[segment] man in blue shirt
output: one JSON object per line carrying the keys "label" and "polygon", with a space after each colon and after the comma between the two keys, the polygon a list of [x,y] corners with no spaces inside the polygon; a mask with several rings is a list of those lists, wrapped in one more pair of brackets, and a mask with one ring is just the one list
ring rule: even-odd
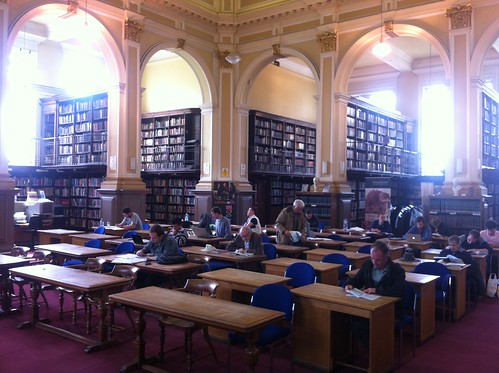
{"label": "man in blue shirt", "polygon": [[417,234],[421,235],[421,240],[424,241],[431,241],[432,239],[432,233],[431,228],[430,226],[425,224],[425,220],[422,216],[418,216],[416,220],[416,225],[410,228],[407,233],[402,237],[407,240],[407,234]]}
{"label": "man in blue shirt", "polygon": [[230,222],[227,217],[223,216],[219,207],[216,206],[211,209],[211,215],[215,222],[216,233],[217,237],[223,237],[229,240],[233,238],[233,236],[231,233],[231,227]]}

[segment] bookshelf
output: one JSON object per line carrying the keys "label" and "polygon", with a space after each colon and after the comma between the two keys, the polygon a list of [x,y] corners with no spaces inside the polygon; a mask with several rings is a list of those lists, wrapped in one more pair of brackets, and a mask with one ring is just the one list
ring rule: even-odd
{"label": "bookshelf", "polygon": [[143,114],[141,124],[141,140],[142,170],[145,172],[171,171],[180,172],[198,172],[200,169],[200,156],[201,118],[200,109],[194,108],[189,109]]}
{"label": "bookshelf", "polygon": [[482,167],[486,169],[499,169],[499,97],[492,92],[486,91],[482,91],[482,135],[483,139],[482,154]]}
{"label": "bookshelf", "polygon": [[277,115],[251,110],[249,114],[249,172],[261,174],[275,175],[315,176],[316,129],[314,124],[283,117]]}
{"label": "bookshelf", "polygon": [[194,205],[194,196],[191,191],[194,190],[199,177],[193,175],[191,179],[187,175],[184,177],[174,176],[163,174],[157,175],[147,174],[143,173],[143,178],[149,192],[146,196],[146,219],[156,223],[161,223],[170,224],[172,219],[178,217],[183,219],[187,212],[193,221],[195,212]]}
{"label": "bookshelf", "polygon": [[354,170],[392,174],[415,175],[420,175],[420,155],[417,148],[417,127],[414,122],[408,121],[406,117],[399,116],[363,102],[352,98],[349,102],[347,108],[347,137],[346,141],[347,149],[347,170]]}
{"label": "bookshelf", "polygon": [[332,208],[335,204],[334,198],[337,198],[332,193],[314,192],[299,192],[296,197],[303,200],[305,204],[305,209],[310,209],[313,213],[326,228],[331,227],[334,219],[333,212],[334,214],[333,208]]}
{"label": "bookshelf", "polygon": [[483,197],[457,196],[430,196],[430,216],[439,216],[442,222],[448,226],[452,234],[465,234],[473,229],[482,230],[487,219],[487,212],[484,208],[484,204]]}
{"label": "bookshelf", "polygon": [[108,106],[107,92],[76,98],[51,99],[42,101],[42,116],[40,158],[40,165],[46,167],[59,167],[97,165],[105,165],[107,161],[107,124]]}

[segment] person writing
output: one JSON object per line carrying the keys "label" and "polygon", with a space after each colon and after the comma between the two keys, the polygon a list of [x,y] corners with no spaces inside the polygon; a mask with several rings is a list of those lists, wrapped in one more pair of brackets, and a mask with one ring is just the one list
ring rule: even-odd
{"label": "person writing", "polygon": [[116,225],[117,226],[122,228],[126,230],[142,230],[143,228],[142,222],[138,214],[132,211],[129,207],[125,207],[122,211],[123,218],[122,222]]}
{"label": "person writing", "polygon": [[[305,215],[303,213],[305,205],[303,201],[299,199],[296,199],[291,207],[284,208],[279,214],[276,220],[275,226],[277,231],[277,238],[276,240],[278,244],[295,245],[301,245],[305,241],[306,235],[306,228],[307,228]],[[302,235],[300,237],[292,236],[292,232],[297,232]]]}
{"label": "person writing", "polygon": [[[249,226],[245,225],[240,228],[239,233],[233,241],[225,248],[229,251],[234,252],[241,254],[252,254],[259,255],[263,254],[263,247],[262,240],[260,234],[252,231]],[[251,262],[244,264],[244,269],[248,270],[252,270],[258,272],[264,272],[260,262]]]}
{"label": "person writing", "polygon": [[247,213],[247,220],[244,225],[250,227],[252,231],[257,232],[255,233],[261,234],[262,232],[262,228],[258,217],[256,216],[254,207],[249,207]]}
{"label": "person writing", "polygon": [[382,233],[392,233],[392,229],[390,223],[386,219],[385,214],[379,214],[378,219],[378,220],[373,221],[372,225],[371,226],[371,232]]}
{"label": "person writing", "polygon": [[[165,235],[163,228],[159,225],[156,224],[151,227],[149,232],[150,236],[150,242],[142,249],[136,252],[139,257],[148,256],[151,260],[155,260],[159,264],[173,264],[182,263],[187,261],[187,256],[179,251],[177,243],[171,236]],[[156,274],[139,271],[137,279],[135,284],[137,288],[157,285],[161,285],[165,280],[164,276],[160,274]]]}

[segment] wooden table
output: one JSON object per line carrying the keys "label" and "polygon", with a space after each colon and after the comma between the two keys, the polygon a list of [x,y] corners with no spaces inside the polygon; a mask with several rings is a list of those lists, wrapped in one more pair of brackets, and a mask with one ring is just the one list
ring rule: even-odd
{"label": "wooden table", "polygon": [[261,263],[265,265],[265,272],[268,274],[283,276],[288,266],[294,263],[300,262],[304,262],[309,264],[313,266],[315,270],[318,281],[319,282],[331,285],[337,285],[339,276],[339,269],[342,265],[339,264],[325,263],[314,261],[301,260],[292,258],[281,257],[276,259],[264,261]]}
{"label": "wooden table", "polygon": [[248,263],[257,262],[267,259],[266,255],[250,255],[252,256],[235,255],[235,253],[231,252],[221,249],[214,251],[208,252],[202,251],[205,247],[195,246],[187,246],[181,248],[186,254],[190,255],[208,257],[218,260],[226,262],[234,263],[238,268]]}
{"label": "wooden table", "polygon": [[[113,226],[107,225],[103,227],[105,228],[104,234],[106,234],[120,237],[127,232],[126,231],[124,228],[115,226]],[[94,230],[99,227],[96,226],[91,228]]]}
{"label": "wooden table", "polygon": [[[477,263],[480,269],[484,283],[485,284],[487,284],[487,277],[486,273],[487,269],[487,255],[474,254],[470,254],[472,257]],[[442,250],[443,249],[429,249],[421,252],[421,258],[426,259],[433,259],[438,256]]]}
{"label": "wooden table", "polygon": [[[103,348],[110,342],[107,335],[106,314],[107,314],[106,303],[110,294],[120,289],[130,281],[125,278],[102,274],[48,264],[19,268],[15,268],[10,270],[13,275],[22,277],[31,281],[32,285],[31,295],[33,300],[32,307],[31,319],[19,325],[18,328],[22,328],[34,326],[77,341],[88,344],[84,352],[91,352]],[[39,316],[39,308],[38,299],[41,289],[42,283],[64,288],[78,292],[83,294],[97,304],[99,321],[98,326],[98,337],[96,341],[86,336],[79,335],[67,330],[61,329],[51,325],[47,324],[48,320],[41,320]]]}
{"label": "wooden table", "polygon": [[352,315],[368,319],[370,327],[369,350],[369,363],[368,372],[390,372],[394,367],[394,306],[398,298],[382,297],[371,301],[348,296],[342,288],[323,284],[316,283],[314,284],[292,289],[295,299],[293,352],[295,360],[322,370],[331,371],[349,351],[350,317]]}
{"label": "wooden table", "polygon": [[[118,245],[124,242],[132,242],[134,241],[130,238],[117,238],[113,239],[106,239],[103,244],[103,248],[110,248],[114,250]],[[137,250],[141,249],[145,247],[145,244],[138,244],[134,243],[135,249]]]}
{"label": "wooden table", "polygon": [[206,244],[210,244],[215,247],[219,246],[220,242],[225,241],[225,238],[221,237],[206,237],[188,236],[187,242],[191,245],[203,246],[203,248]]}
{"label": "wooden table", "polygon": [[111,250],[103,249],[98,249],[89,247],[66,243],[56,243],[58,244],[39,245],[35,245],[35,249],[41,249],[46,250],[51,252],[54,258],[54,262],[57,264],[62,265],[66,258],[79,259],[84,261],[88,258],[93,258],[104,255],[111,254],[112,252]]}
{"label": "wooden table", "polygon": [[[455,291],[453,291],[455,303],[454,314],[454,320],[456,321],[460,319],[466,312],[466,275],[467,269],[469,265],[462,266],[450,265],[446,265],[451,272],[455,286]],[[403,267],[406,272],[412,272],[419,263],[426,262],[434,262],[434,260],[422,259],[410,262],[398,259],[393,262],[399,263]]]}
{"label": "wooden table", "polygon": [[13,268],[24,266],[29,264],[29,259],[22,258],[16,257],[12,257],[8,255],[0,255],[0,280],[1,298],[1,302],[0,317],[17,310],[12,310],[11,295],[10,291],[9,274],[9,270]]}
{"label": "wooden table", "polygon": [[[308,250],[310,250],[310,248],[305,246],[296,246],[280,244],[274,244],[276,243],[272,244],[276,247],[278,255],[281,256],[294,258],[298,258],[302,253]],[[232,241],[221,241],[219,246],[225,247],[229,245]]]}
{"label": "wooden table", "polygon": [[258,350],[255,345],[260,332],[264,327],[282,320],[284,316],[282,312],[225,301],[218,298],[203,297],[192,294],[155,287],[149,287],[115,294],[110,296],[112,307],[116,303],[140,311],[137,322],[136,357],[133,362],[122,367],[121,372],[127,372],[141,368],[146,370],[150,369],[157,372],[161,370],[148,366],[149,360],[145,355],[145,340],[144,335],[145,325],[144,314],[148,312],[177,318],[203,324],[223,330],[226,335],[229,330],[244,334],[249,345],[246,350],[247,356],[247,372],[254,372],[258,359]]}
{"label": "wooden table", "polygon": [[418,242],[403,240],[396,240],[390,239],[390,245],[401,245],[420,250],[421,251],[426,250],[432,247],[432,245],[433,241],[422,241]]}
{"label": "wooden table", "polygon": [[[391,259],[394,260],[399,258],[402,257],[405,251],[405,246],[403,245],[391,244],[393,245],[389,245],[389,251]],[[349,242],[343,245],[345,251],[356,252],[357,252],[359,248],[364,246],[366,245],[370,245],[369,243],[361,242]]]}
{"label": "wooden table", "polygon": [[365,244],[372,240],[371,236],[364,233],[359,233],[359,234],[347,232],[348,233],[341,233],[335,232],[337,233],[327,232],[314,232],[316,238],[327,238],[331,236],[333,234],[335,234],[341,237],[343,241],[352,242],[365,242]]}
{"label": "wooden table", "polygon": [[344,251],[339,251],[324,249],[313,249],[315,250],[310,250],[304,253],[307,255],[307,260],[314,261],[320,261],[327,255],[333,253],[338,253],[344,255],[349,258],[351,264],[356,268],[360,268],[364,262],[370,258],[370,254],[363,254],[354,252]]}
{"label": "wooden table", "polygon": [[313,239],[307,238],[304,244],[310,248],[319,248],[337,249],[342,250],[344,244],[348,242],[346,241],[338,241],[330,239]]}
{"label": "wooden table", "polygon": [[70,235],[71,240],[71,244],[84,246],[85,243],[90,240],[94,239],[98,239],[102,241],[102,244],[104,244],[104,241],[108,239],[114,239],[121,238],[116,236],[103,234],[87,233],[89,234],[82,234]]}
{"label": "wooden table", "polygon": [[49,229],[47,230],[38,230],[39,238],[39,243],[42,244],[65,243],[71,243],[70,235],[79,234],[83,234],[86,232],[76,230],[58,229]]}

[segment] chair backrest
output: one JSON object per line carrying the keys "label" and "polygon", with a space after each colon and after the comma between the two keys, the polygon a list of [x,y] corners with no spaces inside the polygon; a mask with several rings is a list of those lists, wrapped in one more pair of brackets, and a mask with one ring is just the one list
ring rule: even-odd
{"label": "chair backrest", "polygon": [[38,249],[33,253],[32,260],[36,262],[33,264],[46,264],[51,263],[52,259],[52,255],[50,251]]}
{"label": "chair backrest", "polygon": [[361,246],[357,251],[357,253],[370,254],[371,250],[371,245],[369,244],[367,245]]}
{"label": "chair backrest", "polygon": [[440,278],[436,283],[436,289],[442,291],[447,291],[450,284],[450,280],[452,276],[450,271],[447,267],[440,263],[432,262],[425,262],[417,265],[414,270],[415,273],[425,274],[439,276]]}
{"label": "chair backrest", "polygon": [[122,242],[116,247],[114,253],[117,254],[134,253],[135,251],[135,246],[133,242]]}
{"label": "chair backrest", "polygon": [[310,264],[303,262],[294,263],[287,267],[284,276],[292,279],[288,281],[288,285],[294,287],[299,287],[315,283],[315,270]]}
{"label": "chair backrest", "polygon": [[29,221],[28,228],[26,229],[31,230],[41,229],[43,224],[42,216],[40,215],[32,215]]}
{"label": "chair backrest", "polygon": [[263,248],[265,256],[266,254],[267,260],[269,260],[276,259],[277,255],[277,250],[275,246],[271,243],[263,243]]}
{"label": "chair backrest", "polygon": [[130,280],[128,284],[124,290],[131,290],[137,277],[137,272],[139,271],[139,267],[127,265],[115,265],[109,275],[126,278]]}
{"label": "chair backrest", "polygon": [[270,237],[265,234],[263,234],[261,235],[262,243],[266,244],[264,243],[272,243],[271,239],[270,238]]}
{"label": "chair backrest", "polygon": [[343,241],[343,239],[340,235],[336,234],[332,234],[327,237],[327,238],[337,241]]}
{"label": "chair backrest", "polygon": [[403,309],[407,311],[413,312],[416,310],[417,302],[417,294],[413,287],[409,282],[405,280],[405,286],[404,293],[402,301]]}
{"label": "chair backrest", "polygon": [[144,230],[149,230],[150,228],[150,224],[144,223],[143,222],[142,226]]}
{"label": "chair backrest", "polygon": [[98,234],[104,234],[105,232],[105,228],[104,226],[100,226],[96,228],[93,233]]}
{"label": "chair backrest", "polygon": [[194,294],[202,295],[207,294],[208,296],[213,298],[216,297],[216,291],[219,285],[219,283],[213,280],[205,279],[188,279],[183,289],[176,289]]}
{"label": "chair backrest", "polygon": [[87,271],[97,272],[101,273],[103,270],[106,259],[96,258],[88,258],[82,267],[82,269],[86,270]]}
{"label": "chair backrest", "polygon": [[93,240],[86,241],[84,245],[84,246],[94,248],[101,248],[102,244],[102,241],[98,239],[91,239]]}
{"label": "chair backrest", "polygon": [[28,253],[30,250],[30,248],[25,246],[18,246],[14,245],[11,250],[10,255],[10,256],[17,257],[26,257]]}
{"label": "chair backrest", "polygon": [[322,261],[320,262],[329,263],[340,264],[350,266],[350,262],[349,258],[342,254],[338,253],[332,253],[323,257]]}
{"label": "chair backrest", "polygon": [[293,313],[293,296],[290,290],[286,286],[279,284],[268,284],[258,287],[255,291],[252,297],[251,305],[254,306],[284,312],[286,321],[291,321]]}
{"label": "chair backrest", "polygon": [[123,238],[132,238],[132,236],[137,234],[137,232],[133,230],[129,230],[131,231],[127,231],[122,237]]}

